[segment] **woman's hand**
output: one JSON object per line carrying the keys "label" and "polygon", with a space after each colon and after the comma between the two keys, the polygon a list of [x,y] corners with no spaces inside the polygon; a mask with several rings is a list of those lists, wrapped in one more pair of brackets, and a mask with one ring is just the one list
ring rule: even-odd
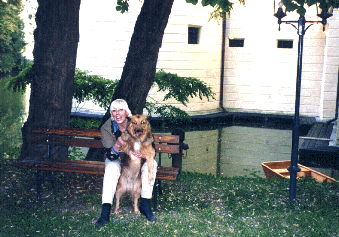
{"label": "woman's hand", "polygon": [[122,146],[126,144],[126,142],[120,137],[119,137],[113,147],[114,147],[115,150],[119,152]]}

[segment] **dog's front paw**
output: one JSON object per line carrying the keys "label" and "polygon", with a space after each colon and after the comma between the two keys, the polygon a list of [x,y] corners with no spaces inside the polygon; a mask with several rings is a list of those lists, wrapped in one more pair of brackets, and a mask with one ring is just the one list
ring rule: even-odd
{"label": "dog's front paw", "polygon": [[138,208],[134,210],[135,214],[140,214],[140,212],[139,208]]}

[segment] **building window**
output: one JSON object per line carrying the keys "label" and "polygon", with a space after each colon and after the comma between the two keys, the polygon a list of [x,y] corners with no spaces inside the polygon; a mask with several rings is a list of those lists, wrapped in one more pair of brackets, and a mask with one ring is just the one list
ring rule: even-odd
{"label": "building window", "polygon": [[292,49],[293,47],[293,40],[277,40],[277,48],[288,48]]}
{"label": "building window", "polygon": [[195,27],[191,26],[189,27],[188,28],[188,44],[199,44],[200,32],[201,27]]}
{"label": "building window", "polygon": [[229,39],[229,47],[244,47],[244,39]]}

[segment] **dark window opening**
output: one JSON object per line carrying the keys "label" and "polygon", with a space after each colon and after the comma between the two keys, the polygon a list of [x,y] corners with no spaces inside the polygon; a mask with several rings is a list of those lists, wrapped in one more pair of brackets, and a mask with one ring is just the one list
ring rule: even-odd
{"label": "dark window opening", "polygon": [[293,40],[278,40],[277,43],[277,48],[288,48],[292,49],[293,47]]}
{"label": "dark window opening", "polygon": [[200,28],[201,27],[188,27],[188,44],[199,44]]}
{"label": "dark window opening", "polygon": [[244,39],[229,39],[229,47],[244,47]]}

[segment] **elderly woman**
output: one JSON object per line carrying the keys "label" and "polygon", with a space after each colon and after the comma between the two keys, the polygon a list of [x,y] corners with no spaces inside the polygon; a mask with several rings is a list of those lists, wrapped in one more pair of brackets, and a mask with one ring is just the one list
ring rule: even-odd
{"label": "elderly woman", "polygon": [[[127,117],[132,115],[126,101],[122,99],[117,99],[111,103],[110,110],[111,114],[111,118],[105,122],[101,128],[102,144],[106,148],[105,171],[103,182],[102,201],[102,210],[101,215],[95,225],[97,228],[103,225],[110,220],[109,219],[112,204],[121,170],[119,152],[121,146],[125,143],[119,135],[126,130],[128,121]],[[141,169],[142,186],[140,204],[140,211],[149,221],[155,221],[156,219],[150,207],[150,200],[152,196],[153,186],[155,181],[157,165],[156,161],[154,161],[154,176],[152,184],[148,184],[148,169],[146,161]],[[144,158],[142,154],[140,152],[132,154],[141,159]]]}

